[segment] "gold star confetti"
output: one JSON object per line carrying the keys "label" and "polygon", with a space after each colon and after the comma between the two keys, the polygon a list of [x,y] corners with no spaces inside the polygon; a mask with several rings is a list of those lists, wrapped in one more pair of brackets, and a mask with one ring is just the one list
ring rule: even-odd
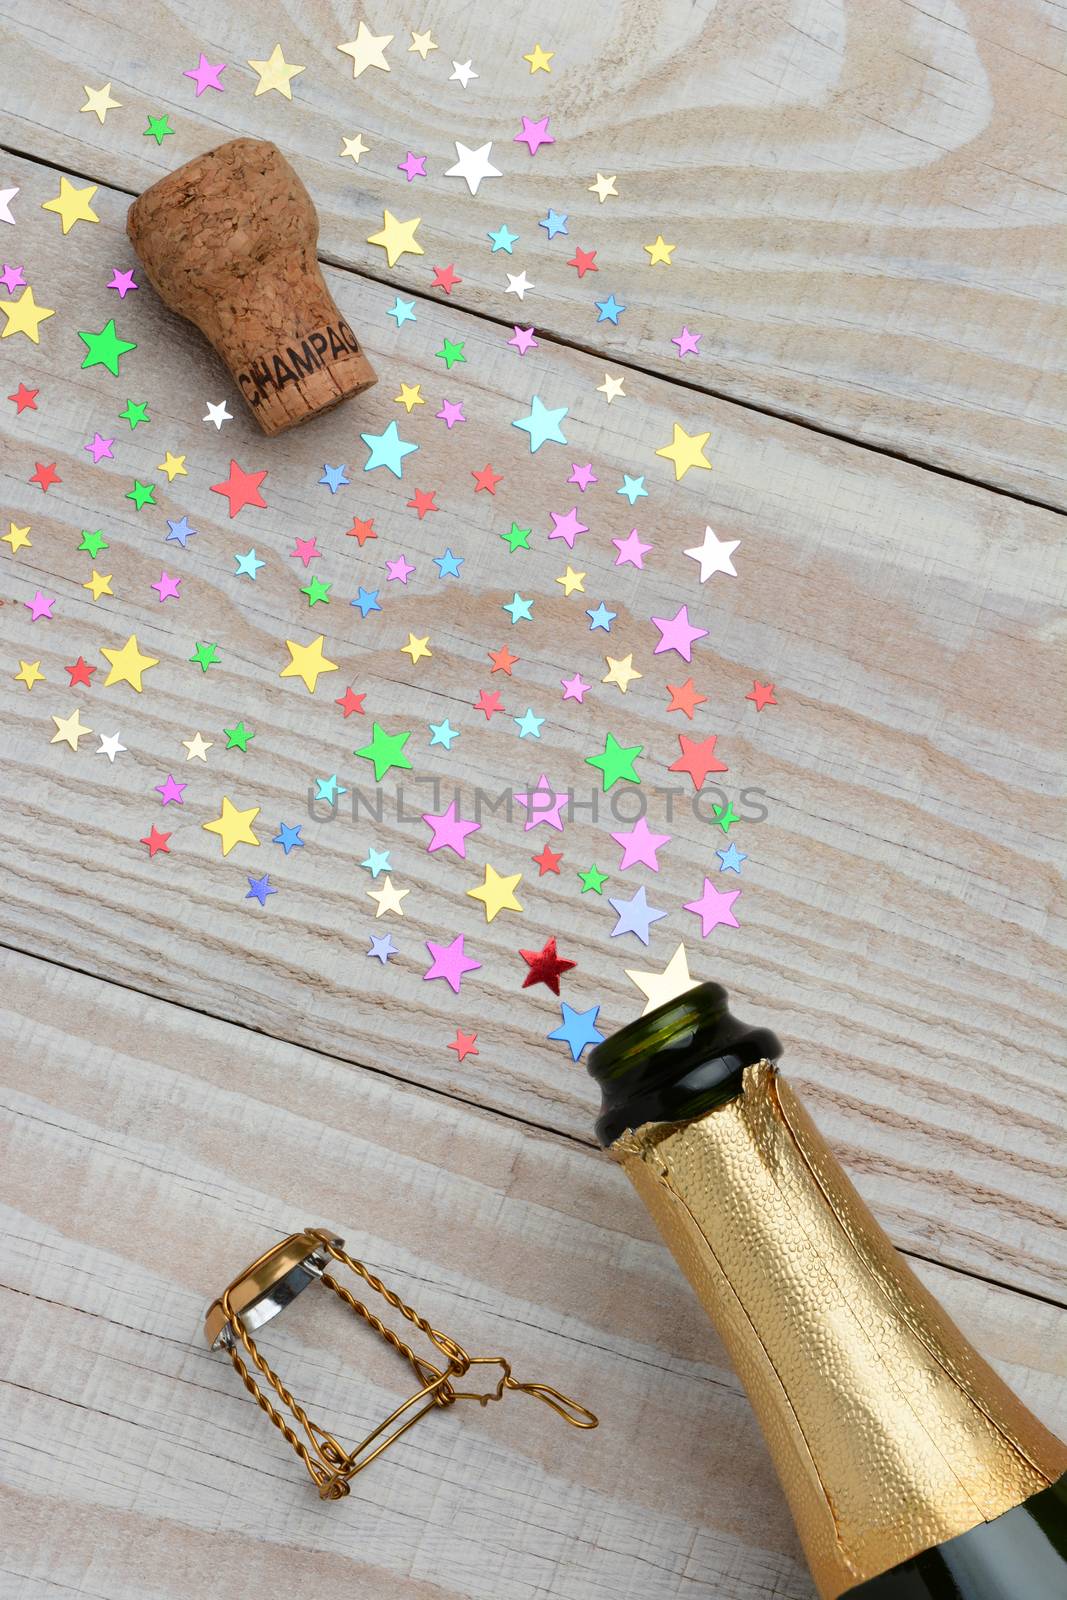
{"label": "gold star confetti", "polygon": [[501,875],[487,862],[484,871],[484,884],[466,891],[468,896],[482,902],[485,910],[486,922],[490,924],[501,910],[520,912],[524,910],[514,894],[523,874]]}
{"label": "gold star confetti", "polygon": [[626,975],[644,995],[646,1000],[642,1015],[690,990],[699,986],[699,981],[692,978],[688,969],[686,947],[680,943],[662,973],[648,972],[626,969]]}
{"label": "gold star confetti", "polygon": [[617,179],[617,175],[608,177],[597,171],[595,182],[588,186],[590,192],[596,193],[601,204],[610,196],[617,197],[618,192],[615,186]]}
{"label": "gold star confetti", "polygon": [[3,541],[9,544],[13,553],[17,553],[21,548],[32,548],[32,542],[29,537],[31,525],[19,526],[13,521],[9,521],[9,532],[2,537]]}
{"label": "gold star confetti", "polygon": [[429,647],[429,636],[418,638],[409,632],[407,643],[401,648],[401,652],[409,655],[413,665],[425,657],[431,657],[433,653]]}
{"label": "gold star confetti", "polygon": [[378,908],[375,914],[375,920],[388,913],[392,913],[403,918],[402,900],[410,893],[409,889],[398,889],[392,884],[391,877],[386,874],[381,890],[367,890],[368,897],[376,901]]}
{"label": "gold star confetti", "polygon": [[616,684],[622,693],[626,693],[631,682],[642,677],[642,673],[633,667],[633,654],[629,653],[625,658],[617,659],[605,655],[605,661],[609,670],[602,680],[603,684]]}
{"label": "gold star confetti", "polygon": [[223,857],[227,855],[236,844],[247,843],[258,847],[259,841],[251,826],[261,809],[257,806],[243,811],[235,808],[229,798],[223,796],[220,817],[202,824],[203,829],[214,833],[220,837]]}
{"label": "gold star confetti", "polygon": [[56,313],[51,309],[38,306],[35,301],[32,287],[27,286],[17,301],[0,300],[0,309],[7,320],[0,338],[6,338],[17,333],[23,334],[33,342],[39,344],[39,324]]}
{"label": "gold star confetti", "polygon": [[368,153],[372,147],[366,144],[360,132],[351,138],[342,137],[342,144],[340,155],[350,157],[357,166],[362,155]]}
{"label": "gold star confetti", "polygon": [[112,575],[100,575],[94,568],[90,579],[81,586],[91,591],[94,602],[99,600],[104,595],[112,596],[113,592],[110,586]]}
{"label": "gold star confetti", "polygon": [[95,114],[100,124],[104,124],[107,112],[112,109],[120,108],[122,103],[112,98],[111,93],[112,84],[109,82],[101,88],[93,90],[87,84],[83,86],[86,97],[86,102],[79,111]]}
{"label": "gold star confetti", "polygon": [[168,482],[172,482],[175,476],[184,476],[188,475],[184,464],[186,459],[185,455],[175,456],[168,450],[165,455],[164,461],[158,464],[157,470],[166,474]]}
{"label": "gold star confetti", "polygon": [[597,386],[597,390],[605,395],[606,399],[609,404],[616,398],[626,397],[623,378],[605,373],[603,384]]}
{"label": "gold star confetti", "polygon": [[324,634],[319,636],[306,645],[302,645],[295,641],[285,640],[291,659],[278,675],[284,678],[297,676],[302,678],[309,692],[314,692],[319,674],[338,670],[337,665],[323,655]]}
{"label": "gold star confetti", "polygon": [[584,593],[584,580],[586,576],[586,572],[575,573],[569,563],[564,574],[554,580],[563,587],[565,595],[569,597],[574,592]]}
{"label": "gold star confetti", "polygon": [[414,407],[426,404],[421,394],[421,384],[410,385],[401,382],[401,394],[394,397],[395,403],[403,404],[406,410],[410,414]]}
{"label": "gold star confetti", "polygon": [[16,681],[24,682],[28,691],[32,689],[35,682],[44,681],[45,676],[40,670],[40,660],[30,663],[19,659],[19,671],[13,675]]}
{"label": "gold star confetti", "polygon": [[101,647],[101,653],[109,663],[109,672],[103,687],[125,682],[129,683],[139,694],[142,690],[142,679],[143,673],[158,664],[158,658],[152,658],[140,652],[136,635],[131,634],[125,645],[120,648]]}
{"label": "gold star confetti", "polygon": [[248,64],[259,77],[259,81],[253,93],[256,97],[275,89],[286,98],[292,100],[291,80],[306,69],[302,66],[290,64],[286,62],[279,44],[276,43],[268,60],[248,60]]}
{"label": "gold star confetti", "polygon": [[72,750],[77,751],[80,738],[91,734],[93,730],[83,725],[80,720],[80,712],[77,707],[69,717],[62,718],[53,714],[52,719],[56,727],[56,731],[49,743],[66,742]]}
{"label": "gold star confetti", "polygon": [[383,227],[379,232],[366,238],[368,243],[381,246],[386,254],[388,265],[392,268],[404,253],[424,254],[423,248],[415,239],[415,231],[421,221],[421,217],[417,217],[404,222],[400,221],[387,210],[383,210]]}
{"label": "gold star confetti", "polygon": [[677,246],[673,244],[667,244],[660,234],[653,243],[642,247],[649,255],[650,265],[663,264],[672,265],[671,256]]}
{"label": "gold star confetti", "polygon": [[198,731],[192,738],[181,742],[187,751],[186,760],[198,759],[206,763],[206,752],[213,747],[213,741],[205,741]]}
{"label": "gold star confetti", "polygon": [[555,52],[543,50],[538,42],[529,53],[521,58],[529,63],[531,75],[539,71],[551,74],[550,62],[554,56]]}
{"label": "gold star confetti", "polygon": [[678,423],[674,423],[672,442],[656,450],[656,455],[671,460],[675,467],[676,481],[680,481],[689,469],[694,467],[710,470],[711,466],[704,454],[704,448],[710,436],[710,432],[689,436]]}
{"label": "gold star confetti", "polygon": [[80,189],[72,186],[66,177],[60,177],[60,194],[49,201],[42,203],[42,209],[55,213],[60,217],[63,235],[67,234],[77,221],[99,223],[99,218],[91,207],[90,203],[97,190],[97,185],[93,184]]}
{"label": "gold star confetti", "polygon": [[353,65],[353,77],[358,78],[364,71],[373,66],[387,72],[391,70],[383,52],[393,40],[393,35],[374,36],[369,30],[365,22],[361,20],[359,24],[356,39],[336,46],[337,50],[351,57]]}

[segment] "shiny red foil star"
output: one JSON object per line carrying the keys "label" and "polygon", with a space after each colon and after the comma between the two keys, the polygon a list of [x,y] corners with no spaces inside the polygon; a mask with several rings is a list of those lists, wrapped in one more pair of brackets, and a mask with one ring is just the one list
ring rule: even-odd
{"label": "shiny red foil star", "polygon": [[561,975],[576,966],[576,962],[558,956],[555,937],[549,937],[541,951],[519,950],[520,954],[526,962],[529,969],[523,983],[523,988],[539,983],[544,983],[557,997],[560,992],[559,980]]}

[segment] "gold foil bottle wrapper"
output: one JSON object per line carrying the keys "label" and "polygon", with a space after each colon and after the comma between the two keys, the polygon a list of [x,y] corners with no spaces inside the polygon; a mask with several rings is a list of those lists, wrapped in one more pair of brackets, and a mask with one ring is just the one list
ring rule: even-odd
{"label": "gold foil bottle wrapper", "polygon": [[638,1191],[719,1332],[761,1424],[823,1600],[834,1597],[921,1551],[1007,1511],[1067,1471],[1067,1447],[1044,1429],[973,1349],[888,1241],[788,1085],[768,1061],[745,1068],[742,1094],[691,1123],[652,1123],[624,1134],[610,1147]]}

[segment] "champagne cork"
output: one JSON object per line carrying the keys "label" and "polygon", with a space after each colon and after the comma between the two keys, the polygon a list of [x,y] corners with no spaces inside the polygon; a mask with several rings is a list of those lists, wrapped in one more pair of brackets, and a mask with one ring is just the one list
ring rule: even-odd
{"label": "champagne cork", "polygon": [[195,324],[206,336],[226,364],[263,432],[271,436],[318,414],[376,383],[376,374],[325,285],[316,256],[318,217],[305,186],[275,144],[241,137],[201,155],[153,185],[130,206],[126,230],[156,292],[170,309]]}

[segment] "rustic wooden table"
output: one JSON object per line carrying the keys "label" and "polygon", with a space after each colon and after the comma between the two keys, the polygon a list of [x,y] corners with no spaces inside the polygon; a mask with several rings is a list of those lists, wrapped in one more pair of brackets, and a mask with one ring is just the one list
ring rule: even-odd
{"label": "rustic wooden table", "polygon": [[[1065,211],[1053,124],[1061,37],[1043,8],[1022,0],[973,0],[925,10],[903,3],[541,5],[378,7],[391,67],[352,78],[332,6],[5,3],[0,133],[15,222],[0,238],[55,319],[0,345],[6,385],[40,390],[36,410],[1,402],[6,522],[32,532],[1,547],[3,1016],[1,1588],[5,1600],[76,1594],[107,1600],[203,1600],[262,1592],[492,1600],[801,1600],[813,1592],[760,1438],[736,1379],[640,1207],[591,1141],[592,1085],[547,1033],[560,1014],[544,987],[523,991],[517,951],[555,935],[578,965],[568,997],[615,1028],[639,1005],[623,966],[659,969],[682,937],[695,975],[725,981],[741,1014],[776,1028],[812,1109],[885,1227],[967,1332],[1052,1427],[1067,1427],[1062,1078],[1055,1064],[1064,918],[1056,873],[1064,464],[1054,242]],[[620,954],[606,907],[565,872],[612,853],[605,817],[569,821],[560,878],[523,866],[523,915],[486,920],[465,893],[487,861],[513,873],[535,849],[502,814],[485,814],[470,860],[425,851],[422,827],[396,815],[306,824],[300,861],[240,847],[226,860],[203,827],[226,793],[270,824],[300,816],[311,771],[353,779],[353,719],[280,674],[286,637],[316,635],[390,730],[450,718],[463,729],[456,753],[420,748],[417,769],[463,796],[537,779],[588,790],[586,757],[611,730],[642,746],[661,781],[682,732],[719,735],[733,777],[766,791],[767,821],[747,827],[742,925],[701,942],[682,907],[709,859],[708,824],[679,808],[653,897],[673,909],[646,952]],[[432,1419],[355,1483],[350,1501],[325,1507],[197,1327],[206,1298],[272,1238],[324,1221],[442,1328],[584,1398],[603,1416],[600,1432],[575,1436],[527,1399]],[[363,399],[272,443],[261,440],[216,358],[143,287],[119,305],[107,275],[135,265],[123,231],[129,197],[194,154],[241,133],[276,139],[314,193],[328,282],[382,377]],[[590,596],[618,613],[607,653],[633,657],[642,679],[561,704],[558,680],[591,658],[543,532],[512,559],[500,525],[547,527],[545,467],[511,426],[535,393],[569,409],[567,458],[596,463],[595,534],[575,551]],[[271,1335],[280,1368],[346,1436],[365,1432],[401,1379],[376,1343],[304,1301]],[[368,628],[345,602],[308,613],[293,581],[292,541],[315,533],[339,597],[400,551],[423,570],[448,545],[466,558],[463,584],[421,583]],[[401,381],[441,396],[443,338],[466,346],[455,388],[502,483],[496,496],[472,493],[470,444],[393,402]],[[671,713],[648,622],[683,605],[710,632],[691,671],[708,699],[691,724]],[[421,447],[414,481],[360,473],[343,504],[306,485],[396,418]],[[484,966],[458,1000],[414,959],[367,963],[369,928],[409,950],[462,931]],[[68,688],[64,666],[133,632],[158,664],[145,688]],[[536,224],[549,205],[568,214],[570,243],[597,249],[598,289],[630,304],[618,325],[593,319],[589,289]],[[270,471],[267,509],[231,529],[215,494],[231,459]],[[119,381],[81,362],[78,334],[114,314],[136,344]],[[739,578],[700,586],[685,554],[707,524],[740,543]],[[474,198],[444,174],[457,140],[493,146],[505,177]],[[387,263],[366,241],[384,211],[419,216],[424,254]],[[523,659],[494,719],[470,710],[489,678],[487,627]],[[675,425],[709,437],[712,471],[674,475],[655,454]],[[373,922],[366,850],[389,850],[406,917]],[[47,202],[64,179],[95,189],[97,222],[64,235]],[[276,40],[294,65],[293,98],[251,92]],[[80,531],[100,528],[114,591],[94,601]],[[645,572],[615,565],[613,545],[637,523],[656,551]],[[152,787],[196,769],[178,824],[160,815]],[[511,130],[548,112],[558,140],[530,161]],[[198,527],[195,563],[161,541],[164,516]],[[183,78],[200,53],[227,64],[222,95]],[[180,609],[153,595],[162,556],[188,580]],[[76,752],[49,735],[76,706],[95,735]],[[239,891],[268,866],[282,891],[261,914]],[[150,400],[150,427],[102,426],[130,396]],[[499,610],[519,582],[538,624],[513,630]],[[343,538],[352,512],[377,521],[381,554]],[[234,577],[232,552],[252,543],[266,564],[255,584]],[[648,474],[648,513],[613,492],[624,473]],[[152,858],[138,841],[152,823],[175,830],[170,856]],[[669,342],[683,323],[703,335],[700,358],[680,360]],[[157,483],[157,509],[139,514],[125,494],[133,478]],[[445,1048],[457,1025],[477,1030],[479,1054],[459,1061]],[[397,293],[417,305],[417,339],[386,316]],[[223,661],[206,673],[187,662],[195,642],[219,640]],[[435,517],[406,510],[410,482],[439,491]],[[517,312],[539,342],[521,361],[506,343]],[[222,729],[242,719],[256,731],[247,753],[224,749]],[[426,152],[428,177],[411,186],[396,167],[409,149]],[[94,430],[123,434],[112,461],[85,454]],[[527,704],[547,718],[539,745],[515,735]],[[32,624],[25,604],[39,589],[56,598],[53,620]],[[463,282],[431,294],[430,266],[455,262]],[[669,270],[642,250],[658,233],[679,246]],[[756,713],[752,680],[776,682],[779,706]],[[521,237],[511,260],[483,234],[504,224]],[[399,651],[409,629],[434,648],[417,666]],[[224,397],[235,415],[220,432],[199,419]],[[181,749],[198,731],[215,745],[203,767]],[[163,481],[162,453],[186,456],[188,477]],[[537,42],[556,53],[548,75],[522,60]],[[533,280],[527,299],[504,294],[505,269]],[[407,50],[410,29],[430,30],[439,51]],[[95,740],[118,732],[126,753],[99,759]],[[142,128],[164,114],[175,132],[159,146]],[[18,662],[39,660],[43,678],[27,694]],[[108,82],[117,110],[80,110]],[[370,149],[355,163],[338,152],[358,132]]]}

